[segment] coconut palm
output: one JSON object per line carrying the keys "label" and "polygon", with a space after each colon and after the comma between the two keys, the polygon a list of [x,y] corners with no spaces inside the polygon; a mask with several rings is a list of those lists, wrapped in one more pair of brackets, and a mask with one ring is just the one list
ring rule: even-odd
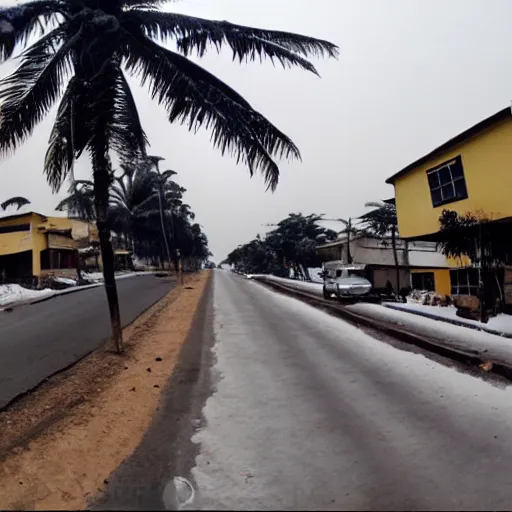
{"label": "coconut palm", "polygon": [[[180,122],[195,132],[201,125],[211,130],[213,144],[223,152],[228,152],[247,165],[251,174],[261,170],[269,187],[274,190],[278,182],[279,170],[274,157],[300,158],[299,150],[291,140],[251,106],[241,95],[187,57],[195,51],[201,58],[211,47],[217,50],[228,47],[240,62],[267,57],[287,67],[295,66],[316,73],[315,67],[305,58],[320,55],[337,56],[337,47],[329,42],[285,32],[265,30],[160,11],[161,0],[34,0],[0,10],[0,62],[12,56],[17,47],[25,48],[34,35],[42,36],[22,53],[19,68],[0,82],[1,123],[0,148],[3,152],[14,150],[31,135],[35,126],[45,118],[53,105],[60,101],[44,165],[44,171],[52,188],[58,190],[72,169],[74,160],[87,150],[92,162],[96,216],[104,265],[105,286],[111,315],[113,336],[119,352],[123,349],[118,300],[114,276],[114,260],[107,217],[109,200],[109,187],[112,182],[111,151],[129,159],[136,153],[145,154],[147,142],[125,72],[139,77],[143,85],[149,86],[151,96],[166,109],[170,122]],[[157,41],[176,43],[177,52],[158,45]]]}
{"label": "coconut palm", "polygon": [[63,199],[56,207],[56,211],[65,211],[68,213],[68,217],[91,221],[96,219],[94,207],[94,185],[92,181],[86,180],[73,180],[68,190],[68,196]]}
{"label": "coconut palm", "polygon": [[395,204],[384,202],[368,202],[365,206],[369,208],[373,208],[373,210],[361,216],[360,218],[370,232],[380,237],[390,237],[395,265],[397,293],[400,293],[401,288],[400,281],[400,266],[398,258],[397,242],[398,230],[398,224],[396,208]]}
{"label": "coconut palm", "polygon": [[31,204],[31,202],[27,199],[23,197],[19,196],[15,196],[15,197],[10,198],[0,204],[0,209],[4,211],[5,211],[9,208],[14,206],[18,210],[27,205]]}

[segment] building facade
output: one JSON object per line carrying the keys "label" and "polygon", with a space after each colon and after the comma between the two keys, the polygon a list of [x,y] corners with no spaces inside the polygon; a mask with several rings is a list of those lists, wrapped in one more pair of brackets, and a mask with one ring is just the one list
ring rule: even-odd
{"label": "building facade", "polygon": [[[440,224],[439,219],[444,209],[454,211],[461,215],[469,213],[486,218],[512,228],[512,202],[509,197],[512,186],[512,108],[506,108],[473,126],[409,165],[388,179],[387,183],[394,185],[399,230],[402,237],[408,240],[439,240]],[[448,262],[454,267],[450,275],[450,289],[452,295],[476,295],[478,288],[478,273],[467,258]]]}
{"label": "building facade", "polygon": [[55,275],[75,277],[78,267],[79,249],[98,243],[98,233],[94,223],[67,218],[46,216],[35,212],[0,218],[0,282],[19,282],[34,285],[44,276]]}
{"label": "building facade", "polygon": [[[365,236],[355,236],[350,241],[350,250],[347,238],[343,237],[334,242],[317,247],[318,256],[322,262],[339,260],[346,264],[349,260],[348,258],[349,250],[353,263],[366,265],[368,269],[368,277],[376,289],[385,289],[389,282],[395,291],[397,291],[397,276],[395,258],[390,239]],[[450,294],[450,264],[444,256],[439,251],[435,242],[421,241],[414,241],[410,242],[398,239],[396,243],[398,264],[400,275],[400,288],[422,289],[436,292],[443,295]]]}

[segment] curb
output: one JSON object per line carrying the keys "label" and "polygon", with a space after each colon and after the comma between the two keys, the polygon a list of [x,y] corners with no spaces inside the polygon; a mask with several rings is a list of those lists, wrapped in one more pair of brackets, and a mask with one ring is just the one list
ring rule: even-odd
{"label": "curb", "polygon": [[458,326],[469,328],[475,330],[482,332],[488,333],[512,340],[512,334],[506,333],[499,331],[491,329],[486,328],[478,325],[467,323],[453,319],[447,318],[441,318],[435,315],[430,314],[426,312],[404,309],[396,306],[392,304],[382,304],[387,308],[402,312],[424,317]]}
{"label": "curb", "polygon": [[492,369],[487,373],[494,373],[512,381],[512,366],[504,362],[490,359],[484,359],[475,351],[465,352],[439,344],[428,338],[420,336],[390,322],[386,322],[375,318],[355,313],[338,304],[331,304],[316,296],[258,277],[255,281],[267,287],[272,288],[279,292],[301,300],[332,315],[337,316],[358,327],[363,326],[379,331],[406,343],[414,345],[424,350],[453,360],[468,366],[479,366],[485,363],[492,362]]}

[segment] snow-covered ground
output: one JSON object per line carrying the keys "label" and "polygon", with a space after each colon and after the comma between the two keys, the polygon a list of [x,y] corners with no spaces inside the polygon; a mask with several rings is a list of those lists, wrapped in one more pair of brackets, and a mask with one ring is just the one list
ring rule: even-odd
{"label": "snow-covered ground", "polygon": [[29,301],[49,296],[55,293],[55,290],[48,289],[40,290],[33,290],[25,288],[17,284],[8,284],[4,285],[0,285],[0,307],[4,307],[13,303]]}
{"label": "snow-covered ground", "polygon": [[270,275],[258,274],[253,275],[247,275],[247,279],[258,279],[258,278],[276,282],[296,289],[305,291],[316,294],[323,297],[323,284],[314,282],[307,282],[284,278],[274,276]]}
{"label": "snow-covered ground", "polygon": [[[348,309],[365,316],[392,322],[416,333],[431,338],[438,344],[466,352],[477,353],[484,357],[497,361],[501,361],[512,365],[512,340],[495,334],[452,324],[441,320],[451,319],[462,320],[466,323],[476,324],[480,327],[506,333],[512,333],[512,319],[507,315],[501,315],[493,319],[487,324],[461,319],[455,315],[455,308],[446,308],[408,304],[393,303],[388,307],[384,305],[364,303],[359,303],[354,305],[347,306]],[[293,288],[322,296],[322,284],[309,283],[265,275],[251,277],[274,281]],[[438,313],[439,320],[423,317],[409,312],[420,309]]]}
{"label": "snow-covered ground", "polygon": [[420,335],[427,336],[438,344],[444,346],[468,353],[475,353],[490,360],[499,361],[512,365],[512,340],[495,334],[476,330],[413,314],[408,314],[404,311],[400,311],[376,304],[360,303],[346,307],[356,313],[394,323]]}
{"label": "snow-covered ground", "polygon": [[501,314],[495,317],[491,318],[487,324],[484,324],[478,321],[463,318],[456,316],[456,307],[449,307],[427,306],[419,304],[410,303],[404,304],[400,303],[389,305],[389,307],[415,313],[439,317],[440,320],[450,320],[474,326],[484,330],[489,330],[512,335],[512,316],[510,315]]}
{"label": "snow-covered ground", "polygon": [[[354,326],[296,300],[247,283],[240,287],[229,274],[216,274],[214,284],[215,363],[211,371],[215,386],[203,409],[204,425],[198,418],[194,438],[198,451],[193,472],[197,500],[188,509],[219,510],[335,510],[416,509],[421,510],[506,508],[510,502],[509,477],[511,462],[510,426],[512,422],[511,389],[501,389],[419,355],[395,349]],[[378,306],[385,313],[414,317]],[[457,331],[482,336],[476,331],[459,327]]]}
{"label": "snow-covered ground", "polygon": [[[103,272],[93,272],[91,273],[83,273],[82,278],[85,280],[92,282],[103,282]],[[115,274],[116,279],[121,279],[126,278],[143,275],[148,275],[148,272],[140,271],[133,272],[124,272]]]}
{"label": "snow-covered ground", "polygon": [[[318,275],[321,271],[322,273],[322,268],[307,268],[308,272],[311,279],[314,283],[323,283],[323,279]],[[290,269],[290,278],[293,279],[295,278],[293,269]]]}

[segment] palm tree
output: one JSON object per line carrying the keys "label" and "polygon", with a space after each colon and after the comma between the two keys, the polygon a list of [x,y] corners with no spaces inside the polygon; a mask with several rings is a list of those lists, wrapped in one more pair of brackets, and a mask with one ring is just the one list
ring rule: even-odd
{"label": "palm tree", "polygon": [[96,217],[94,207],[94,185],[92,181],[86,180],[72,180],[68,192],[69,195],[59,202],[55,209],[58,211],[66,211],[69,218],[76,218],[89,221],[95,220]]}
{"label": "palm tree", "polygon": [[333,219],[322,218],[321,220],[330,221],[335,221],[340,222],[346,227],[336,234],[339,235],[346,234],[346,239],[347,251],[346,250],[347,257],[347,264],[353,264],[353,259],[351,251],[351,247],[352,237],[365,234],[367,232],[363,229],[362,229],[355,225],[352,218],[345,219],[341,218]]}
{"label": "palm tree", "polygon": [[369,202],[364,206],[375,209],[361,216],[360,218],[371,232],[380,237],[390,236],[395,265],[397,293],[400,293],[401,288],[400,281],[400,266],[398,258],[397,242],[398,230],[398,222],[397,218],[396,205],[388,202]]}
{"label": "palm tree", "polygon": [[[162,175],[159,166],[159,162],[165,159],[162,158],[154,156],[155,157],[148,157],[154,168],[154,172],[156,173],[156,180],[158,193],[159,211],[161,227],[169,268],[171,263],[171,257],[168,238],[167,235],[165,223],[164,206],[165,201],[163,188],[166,181],[172,176],[176,174],[176,172],[171,170],[165,171]],[[172,210],[171,213],[171,227],[173,222],[172,215]]]}
{"label": "palm tree", "polygon": [[18,210],[27,205],[31,204],[31,202],[27,199],[23,197],[17,196],[7,199],[7,200],[0,204],[0,209],[4,211],[13,206],[17,208],[17,210]]}
{"label": "palm tree", "polygon": [[[153,98],[166,108],[170,123],[177,121],[194,131],[203,126],[211,130],[213,143],[223,153],[228,152],[247,165],[251,175],[257,170],[262,172],[269,188],[275,189],[280,174],[274,157],[300,158],[299,150],[294,143],[251,106],[241,95],[210,73],[187,58],[194,51],[201,57],[211,48],[229,47],[239,61],[260,59],[264,56],[278,61],[285,67],[295,66],[317,73],[306,57],[325,55],[336,57],[338,48],[326,41],[290,33],[245,27],[224,21],[212,21],[159,10],[163,0],[31,0],[18,6],[0,9],[0,62],[11,57],[18,46],[25,47],[38,32],[42,36],[23,52],[18,69],[0,82],[1,123],[0,148],[3,152],[13,151],[31,135],[35,126],[43,120],[56,102],[60,101],[44,165],[44,171],[52,188],[58,191],[73,167],[74,160],[87,151],[92,163],[96,215],[104,266],[105,287],[109,305],[114,340],[118,351],[122,352],[122,335],[117,293],[114,276],[114,259],[108,223],[109,188],[113,180],[110,156],[112,151],[129,161],[136,154],[146,154],[147,141],[126,76],[125,71],[140,78],[143,85],[148,85]],[[168,50],[157,42],[175,41],[178,51]]]}

